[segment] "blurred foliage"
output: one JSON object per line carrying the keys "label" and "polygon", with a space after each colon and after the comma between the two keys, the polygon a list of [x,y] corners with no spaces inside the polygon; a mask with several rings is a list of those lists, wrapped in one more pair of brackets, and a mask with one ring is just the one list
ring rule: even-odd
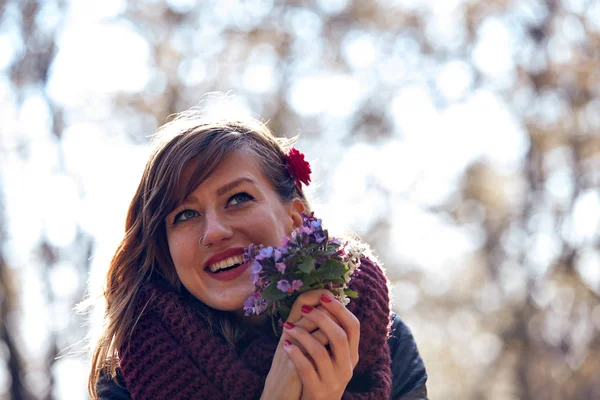
{"label": "blurred foliage", "polygon": [[[467,256],[431,272],[422,261],[402,258],[391,221],[383,212],[358,231],[380,253],[395,287],[397,309],[412,328],[430,374],[429,387],[431,399],[600,399],[600,3],[588,0],[395,1],[307,0],[106,1],[102,7],[85,1],[33,0],[1,0],[0,52],[3,125],[0,138],[0,186],[11,178],[12,168],[26,168],[40,155],[39,142],[49,143],[50,169],[71,179],[82,199],[87,191],[83,178],[65,161],[64,131],[82,121],[98,128],[108,137],[123,135],[129,144],[145,144],[149,134],[172,114],[197,104],[205,92],[232,90],[243,108],[269,120],[269,126],[280,135],[302,134],[311,155],[324,145],[332,152],[318,171],[320,181],[329,182],[344,153],[357,144],[375,145],[408,140],[411,133],[403,121],[443,132],[429,138],[422,150],[440,155],[467,146],[460,132],[442,124],[430,125],[427,114],[414,114],[420,97],[399,101],[409,87],[431,100],[434,115],[470,101],[494,108],[489,92],[502,102],[523,132],[524,152],[515,165],[484,156],[469,160],[457,177],[448,177],[452,189],[438,200],[422,201],[411,190],[427,183],[428,175],[420,176],[405,189],[368,182],[391,208],[410,204],[464,232],[478,245]],[[29,256],[11,256],[12,242],[5,215],[0,215],[0,294],[1,350],[0,397],[18,399],[61,397],[56,385],[85,387],[57,366],[60,350],[77,343],[86,332],[78,317],[63,318],[83,295],[94,249],[94,234],[79,225],[72,241],[60,244],[41,233]],[[19,324],[31,303],[24,296],[40,296],[50,316],[45,340],[34,351],[24,345]],[[64,276],[65,264],[80,277],[67,297],[51,282]],[[477,121],[482,133],[497,128],[482,115],[465,112],[461,121]],[[89,36],[91,23],[115,28],[110,35]],[[32,98],[46,111],[41,114],[30,113]],[[34,293],[21,289],[33,280],[39,282]],[[318,190],[323,198],[333,196],[326,185]],[[431,241],[427,247],[434,254],[442,243]],[[76,38],[78,51],[63,54]],[[368,215],[372,206],[366,198],[362,208]],[[441,171],[448,167],[441,161],[432,167]],[[396,160],[390,158],[386,168],[394,170]],[[99,157],[109,164],[111,154]]]}

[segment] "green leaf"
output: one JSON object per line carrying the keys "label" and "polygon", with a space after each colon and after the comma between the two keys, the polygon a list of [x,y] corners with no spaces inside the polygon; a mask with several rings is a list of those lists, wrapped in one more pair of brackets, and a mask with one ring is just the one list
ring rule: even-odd
{"label": "green leaf", "polygon": [[262,295],[265,299],[275,301],[275,300],[279,300],[286,296],[287,294],[278,289],[277,286],[276,282],[271,282],[265,289],[262,294]]}
{"label": "green leaf", "polygon": [[302,273],[302,275],[300,278],[300,279],[303,283],[303,287],[308,287],[317,283],[318,283],[318,281],[314,276],[307,274]]}
{"label": "green leaf", "polygon": [[282,336],[281,335],[281,331],[277,326],[277,317],[274,315],[272,315],[271,318],[271,324],[274,334],[278,337]]}
{"label": "green leaf", "polygon": [[321,253],[322,255],[326,256],[330,256],[334,254],[337,250],[333,249],[329,249],[331,250],[326,250]]}
{"label": "green leaf", "polygon": [[298,265],[298,269],[303,272],[310,274],[315,268],[315,263],[313,258],[309,256],[304,261]]}
{"label": "green leaf", "polygon": [[279,310],[278,308],[279,317],[284,321],[286,321],[291,311],[291,308],[288,306],[284,305],[280,305]]}
{"label": "green leaf", "polygon": [[317,275],[320,279],[325,280],[330,280],[342,278],[346,270],[346,266],[341,262],[334,259],[328,259],[327,262],[320,266],[320,267],[317,271]]}
{"label": "green leaf", "polygon": [[344,292],[348,297],[353,298],[358,298],[358,293],[348,288],[344,289]]}
{"label": "green leaf", "polygon": [[318,248],[320,246],[317,244],[312,243],[305,246],[305,250],[307,250],[311,252]]}

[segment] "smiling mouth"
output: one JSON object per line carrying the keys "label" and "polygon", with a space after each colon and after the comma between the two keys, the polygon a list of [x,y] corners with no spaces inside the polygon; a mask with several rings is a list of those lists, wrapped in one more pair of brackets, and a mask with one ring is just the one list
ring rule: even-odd
{"label": "smiling mouth", "polygon": [[214,273],[218,273],[231,270],[236,268],[243,264],[243,257],[240,255],[237,256],[229,257],[227,259],[216,262],[210,265],[206,268],[209,272]]}
{"label": "smiling mouth", "polygon": [[236,268],[243,264],[240,263],[239,263],[232,265],[232,266],[217,270],[216,272],[210,271],[217,274],[219,273],[231,270]]}

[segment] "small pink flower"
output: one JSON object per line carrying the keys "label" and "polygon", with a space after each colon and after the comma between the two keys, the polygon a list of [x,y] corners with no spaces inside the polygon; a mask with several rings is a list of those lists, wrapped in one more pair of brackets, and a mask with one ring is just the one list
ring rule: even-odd
{"label": "small pink flower", "polygon": [[299,291],[303,284],[304,283],[300,280],[293,280],[291,286],[291,287],[293,291]]}
{"label": "small pink flower", "polygon": [[286,265],[287,264],[283,263],[280,262],[275,264],[277,270],[281,273],[285,273]]}

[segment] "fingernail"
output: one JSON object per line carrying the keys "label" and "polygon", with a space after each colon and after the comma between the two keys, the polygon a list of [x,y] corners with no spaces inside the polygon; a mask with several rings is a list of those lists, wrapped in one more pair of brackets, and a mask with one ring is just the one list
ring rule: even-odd
{"label": "fingernail", "polygon": [[291,341],[287,340],[284,341],[284,346],[287,347],[291,345],[292,343]]}
{"label": "fingernail", "polygon": [[333,299],[330,297],[324,294],[320,297],[321,301],[322,301],[326,303],[331,303]]}
{"label": "fingernail", "polygon": [[292,329],[296,326],[293,323],[289,322],[285,322],[284,324],[284,328],[287,329]]}
{"label": "fingernail", "polygon": [[304,305],[301,307],[301,311],[304,313],[310,313],[313,309],[313,307],[306,305]]}

